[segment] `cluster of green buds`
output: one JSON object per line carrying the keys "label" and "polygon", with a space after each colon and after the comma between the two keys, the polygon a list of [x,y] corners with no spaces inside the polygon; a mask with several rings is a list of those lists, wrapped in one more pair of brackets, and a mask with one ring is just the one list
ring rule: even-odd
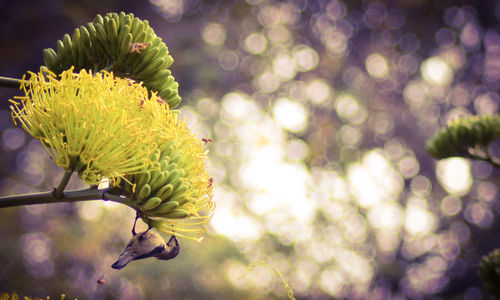
{"label": "cluster of green buds", "polygon": [[489,254],[484,256],[483,257],[479,266],[479,274],[483,282],[484,288],[490,293],[496,297],[500,297],[500,249],[498,249],[493,251]]}
{"label": "cluster of green buds", "polygon": [[437,159],[441,159],[456,156],[469,157],[469,149],[478,148],[484,149],[500,135],[500,115],[487,114],[487,115],[468,116],[463,118],[458,118],[448,123],[446,127],[442,129],[431,139],[427,142],[426,149],[428,153]]}
{"label": "cluster of green buds", "polygon": [[26,96],[13,98],[11,107],[14,121],[20,123],[27,132],[43,144],[56,164],[69,172],[77,172],[83,181],[95,186],[104,179],[108,179],[113,186],[107,191],[117,196],[117,201],[134,208],[143,221],[162,232],[197,240],[201,240],[214,205],[212,198],[212,180],[206,170],[206,152],[201,139],[195,138],[184,121],[179,120],[179,112],[171,109],[178,105],[181,99],[178,95],[177,85],[168,69],[173,61],[165,44],[154,33],[147,22],[123,13],[117,14],[111,13],[102,18],[99,14],[93,22],[76,29],[72,39],[67,35],[58,44],[58,53],[48,48],[44,53],[46,67],[42,67],[39,73],[31,73],[23,78],[22,87]]}
{"label": "cluster of green buds", "polygon": [[82,69],[90,70],[95,73],[102,70],[112,71],[116,76],[133,79],[139,82],[142,81],[149,90],[154,92],[173,109],[182,101],[178,94],[178,84],[174,79],[169,68],[173,64],[173,59],[170,55],[167,47],[161,38],[157,37],[147,20],[141,20],[133,15],[122,12],[120,14],[114,13],[109,13],[105,16],[97,15],[94,20],[86,25],[75,29],[71,38],[67,33],[62,40],[57,41],[57,52],[52,49],[45,49],[43,53],[45,65],[57,75],[73,66],[77,72]]}

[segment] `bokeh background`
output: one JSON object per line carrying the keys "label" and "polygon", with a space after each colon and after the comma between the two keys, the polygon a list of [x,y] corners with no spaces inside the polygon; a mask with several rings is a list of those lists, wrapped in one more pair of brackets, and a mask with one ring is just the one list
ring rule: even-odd
{"label": "bokeh background", "polygon": [[[425,151],[425,142],[445,122],[460,115],[496,112],[500,103],[500,2],[491,0],[463,1],[398,0],[394,1],[323,0],[319,1],[230,0],[218,1],[176,0],[124,1],[0,0],[0,76],[21,77],[27,70],[37,71],[42,63],[42,49],[56,46],[56,40],[101,13],[124,11],[148,20],[157,34],[165,41],[175,61],[171,71],[180,84],[181,112],[198,138],[210,137],[209,172],[215,179],[214,201],[218,204],[203,243],[182,240],[182,254],[168,262],[151,259],[134,262],[119,272],[110,267],[129,238],[135,212],[124,206],[100,201],[7,208],[0,211],[0,292],[16,292],[22,295],[58,298],[61,293],[82,299],[286,299],[285,285],[271,267],[257,266],[247,271],[249,263],[264,262],[278,268],[298,299],[487,299],[476,271],[480,257],[500,245],[498,183],[500,174],[486,163],[454,158],[436,162]],[[0,88],[0,195],[6,195],[51,190],[62,174],[39,144],[11,122],[8,100],[20,93],[15,89]],[[78,188],[83,184],[73,177],[69,187]]]}

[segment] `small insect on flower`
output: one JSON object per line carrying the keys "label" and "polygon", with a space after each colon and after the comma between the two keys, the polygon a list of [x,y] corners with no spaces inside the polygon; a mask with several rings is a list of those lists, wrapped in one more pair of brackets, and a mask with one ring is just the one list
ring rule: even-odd
{"label": "small insect on flower", "polygon": [[135,52],[139,54],[140,54],[148,47],[148,43],[134,43],[132,44],[131,44],[129,52],[131,53]]}
{"label": "small insect on flower", "polygon": [[209,143],[213,142],[213,140],[209,138],[202,138],[202,140],[205,144],[205,145]]}
{"label": "small insect on flower", "polygon": [[104,275],[102,275],[101,278],[98,279],[97,282],[99,285],[103,285],[106,284],[107,280],[105,278],[104,280]]}

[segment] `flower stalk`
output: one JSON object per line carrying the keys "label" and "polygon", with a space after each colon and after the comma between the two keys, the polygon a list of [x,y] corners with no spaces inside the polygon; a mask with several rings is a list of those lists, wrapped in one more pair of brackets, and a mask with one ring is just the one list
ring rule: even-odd
{"label": "flower stalk", "polygon": [[0,86],[4,87],[13,88],[19,89],[22,83],[22,81],[21,79],[6,77],[0,76]]}
{"label": "flower stalk", "polygon": [[60,198],[62,196],[63,192],[69,181],[73,172],[74,171],[65,171],[63,177],[57,187],[54,191],[54,195],[56,198]]}
{"label": "flower stalk", "polygon": [[0,208],[28,205],[37,204],[47,204],[65,202],[88,201],[99,200],[112,201],[128,205],[132,207],[132,203],[129,199],[118,196],[108,192],[108,189],[100,190],[92,188],[78,190],[64,191],[58,198],[53,191],[18,195],[6,196],[0,197]]}

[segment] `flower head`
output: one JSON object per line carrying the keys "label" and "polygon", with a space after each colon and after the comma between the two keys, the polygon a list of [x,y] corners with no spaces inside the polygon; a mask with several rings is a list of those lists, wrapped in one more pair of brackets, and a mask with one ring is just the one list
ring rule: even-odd
{"label": "flower head", "polygon": [[113,179],[144,169],[148,164],[148,156],[151,150],[147,145],[154,141],[138,115],[141,100],[148,97],[147,89],[138,84],[133,84],[128,80],[114,77],[112,73],[105,72],[93,74],[84,70],[74,74],[72,68],[60,74],[60,78],[48,71],[30,74],[29,80],[25,80],[22,87],[26,95],[14,99],[11,106],[14,122],[18,121],[28,133],[42,142],[57,165],[69,171],[77,171],[84,181],[91,184],[97,184],[102,177]]}
{"label": "flower head", "polygon": [[130,197],[136,204],[136,208],[145,221],[162,232],[199,240],[205,232],[206,224],[209,220],[209,212],[215,208],[212,199],[212,180],[207,173],[205,163],[206,153],[203,149],[202,140],[195,138],[184,121],[179,120],[177,113],[169,110],[167,105],[153,101],[143,102],[142,108],[147,122],[156,133],[158,146],[155,151],[150,157],[151,164],[147,170],[129,177],[122,184],[122,188],[129,191]]}
{"label": "flower head", "polygon": [[209,219],[208,213],[215,207],[212,201],[212,181],[205,168],[206,154],[202,146],[202,140],[195,138],[185,123],[178,118],[178,112],[173,110],[155,94],[149,95],[146,88],[132,80],[116,77],[111,73],[103,71],[96,74],[82,70],[75,74],[72,67],[58,76],[44,69],[38,74],[32,73],[22,86],[26,96],[11,99],[13,119],[18,122],[35,138],[41,141],[57,165],[69,171],[77,171],[83,180],[91,184],[96,184],[103,178],[111,179],[115,186],[113,193],[126,196],[123,202],[138,211],[142,219],[162,232],[200,240]]}

